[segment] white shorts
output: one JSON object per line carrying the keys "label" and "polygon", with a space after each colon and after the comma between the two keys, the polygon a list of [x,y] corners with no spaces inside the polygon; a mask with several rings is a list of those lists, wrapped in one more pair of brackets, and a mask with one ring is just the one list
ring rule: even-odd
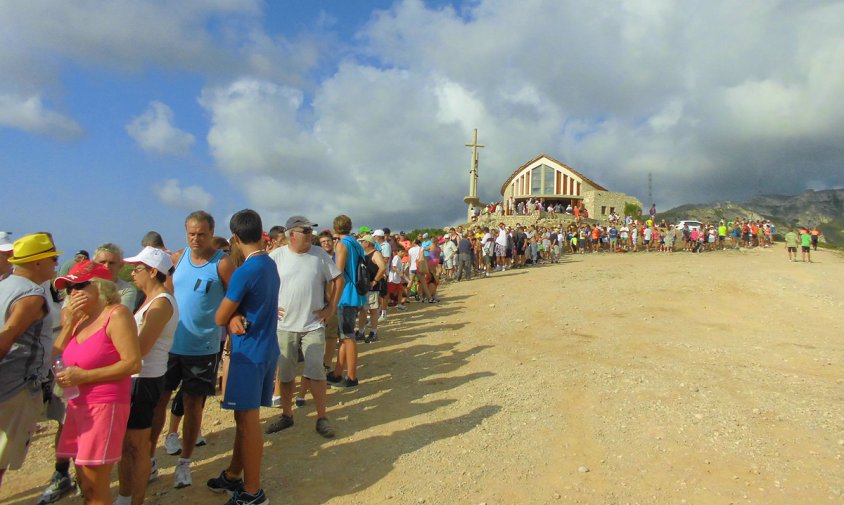
{"label": "white shorts", "polygon": [[372,310],[379,309],[380,307],[380,295],[378,291],[370,291],[368,294],[368,308]]}

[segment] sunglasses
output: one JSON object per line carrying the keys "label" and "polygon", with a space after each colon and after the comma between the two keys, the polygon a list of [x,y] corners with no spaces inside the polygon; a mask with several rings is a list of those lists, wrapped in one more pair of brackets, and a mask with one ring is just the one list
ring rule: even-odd
{"label": "sunglasses", "polygon": [[90,286],[90,281],[86,281],[84,282],[73,284],[71,284],[66,287],[66,292],[69,296],[74,290],[80,290],[85,289],[89,284]]}
{"label": "sunglasses", "polygon": [[295,231],[302,234],[311,234],[313,231],[313,229],[309,227],[305,227],[298,230],[292,230],[290,231]]}
{"label": "sunglasses", "polygon": [[139,272],[144,271],[148,269],[149,268],[144,265],[138,265],[133,268],[133,272]]}

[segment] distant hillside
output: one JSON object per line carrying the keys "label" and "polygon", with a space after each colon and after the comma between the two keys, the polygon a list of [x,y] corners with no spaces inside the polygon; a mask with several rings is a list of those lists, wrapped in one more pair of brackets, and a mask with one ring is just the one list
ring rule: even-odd
{"label": "distant hillside", "polygon": [[745,203],[727,201],[704,204],[695,204],[683,205],[658,214],[659,219],[665,219],[670,222],[686,219],[695,219],[705,222],[709,221],[716,222],[721,219],[732,220],[737,218],[770,219],[778,226],[778,233],[786,228],[799,225],[810,227],[818,226],[827,241],[838,245],[844,244],[844,189],[818,191],[808,190],[796,195],[772,195],[758,196]]}

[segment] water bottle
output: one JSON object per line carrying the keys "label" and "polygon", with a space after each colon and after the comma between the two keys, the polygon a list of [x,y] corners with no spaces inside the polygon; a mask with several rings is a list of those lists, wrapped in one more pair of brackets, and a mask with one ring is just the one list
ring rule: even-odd
{"label": "water bottle", "polygon": [[[79,394],[79,390],[77,386],[71,386],[64,388],[55,383],[54,391],[58,396],[62,397],[67,401],[76,398]],[[59,372],[65,370],[65,365],[61,356],[57,356],[53,362],[52,368],[55,376],[57,376]]]}

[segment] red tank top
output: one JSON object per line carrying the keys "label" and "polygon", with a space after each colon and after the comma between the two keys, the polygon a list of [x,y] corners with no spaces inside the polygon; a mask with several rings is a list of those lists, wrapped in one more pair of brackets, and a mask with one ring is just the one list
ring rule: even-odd
{"label": "red tank top", "polygon": [[[66,366],[76,366],[82,369],[88,370],[100,368],[116,363],[120,360],[120,356],[111,339],[105,331],[115,307],[109,314],[103,326],[80,344],[75,333],[70,339],[62,355]],[[90,404],[111,403],[126,404],[130,403],[131,393],[131,378],[128,374],[127,377],[113,381],[81,384],[79,386],[80,395],[71,401],[82,404]]]}

